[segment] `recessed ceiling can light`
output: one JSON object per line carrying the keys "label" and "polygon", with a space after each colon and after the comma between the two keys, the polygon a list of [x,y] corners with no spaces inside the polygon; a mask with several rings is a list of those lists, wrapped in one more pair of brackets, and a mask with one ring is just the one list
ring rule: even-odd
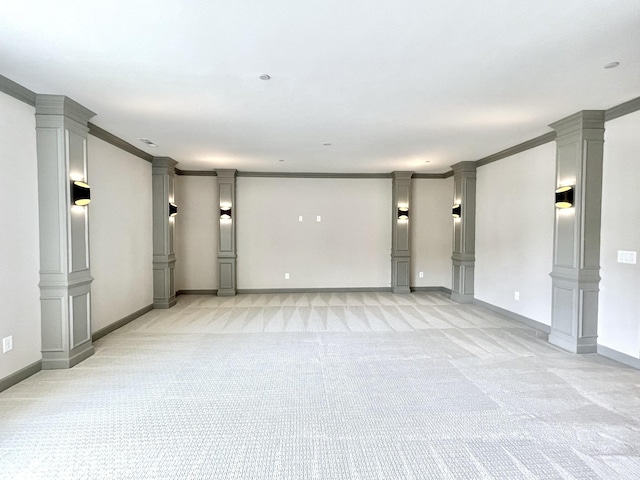
{"label": "recessed ceiling can light", "polygon": [[620,63],[618,62],[613,62],[606,64],[604,67],[604,69],[610,69],[618,67]]}
{"label": "recessed ceiling can light", "polygon": [[321,145],[326,146],[330,146],[333,144],[329,142],[326,142]]}
{"label": "recessed ceiling can light", "polygon": [[271,76],[267,74],[260,74],[259,77],[259,79],[266,81],[271,79]]}
{"label": "recessed ceiling can light", "polygon": [[283,159],[279,159],[279,162],[283,162],[286,160]]}

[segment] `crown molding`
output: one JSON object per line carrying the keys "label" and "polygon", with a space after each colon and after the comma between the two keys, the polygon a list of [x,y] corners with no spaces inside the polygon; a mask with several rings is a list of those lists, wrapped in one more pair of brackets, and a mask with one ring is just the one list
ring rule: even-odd
{"label": "crown molding", "polygon": [[640,97],[635,98],[626,102],[605,110],[605,122],[615,119],[640,110]]}
{"label": "crown molding", "polygon": [[89,134],[135,156],[152,163],[154,157],[151,155],[103,129],[89,122]]}
{"label": "crown molding", "polygon": [[555,140],[556,134],[555,130],[539,136],[496,153],[480,159],[475,162],[477,167],[480,167],[488,164],[534,148],[551,142]]}
{"label": "crown molding", "polygon": [[10,96],[27,104],[35,107],[36,99],[37,94],[13,81],[4,76],[0,75],[0,91]]}

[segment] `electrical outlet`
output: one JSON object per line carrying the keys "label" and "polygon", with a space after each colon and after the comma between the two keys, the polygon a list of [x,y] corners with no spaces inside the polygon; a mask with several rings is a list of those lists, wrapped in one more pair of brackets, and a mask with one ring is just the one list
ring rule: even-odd
{"label": "electrical outlet", "polygon": [[521,300],[520,299],[520,293],[519,291],[515,291],[514,294],[514,299],[517,301]]}
{"label": "electrical outlet", "polygon": [[289,278],[289,273],[285,273],[284,276],[285,280],[289,280],[290,276]]}
{"label": "electrical outlet", "polygon": [[316,218],[317,223],[318,222],[321,222],[321,217],[319,214]]}
{"label": "electrical outlet", "polygon": [[299,222],[302,222],[303,220],[303,216],[299,216],[298,219]]}
{"label": "electrical outlet", "polygon": [[12,335],[7,337],[3,338],[2,342],[3,348],[3,353],[7,353],[13,349],[13,339]]}
{"label": "electrical outlet", "polygon": [[424,272],[419,272],[419,278],[423,278],[424,276]]}

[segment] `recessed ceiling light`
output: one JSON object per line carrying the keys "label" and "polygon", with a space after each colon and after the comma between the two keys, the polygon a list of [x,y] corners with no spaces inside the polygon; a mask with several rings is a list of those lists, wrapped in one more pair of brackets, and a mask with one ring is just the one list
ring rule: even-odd
{"label": "recessed ceiling light", "polygon": [[259,74],[259,79],[266,81],[271,79],[271,76],[267,74],[261,74],[260,76]]}
{"label": "recessed ceiling light", "polygon": [[286,160],[283,159],[279,159],[279,162],[283,162]]}
{"label": "recessed ceiling light", "polygon": [[330,146],[333,144],[329,142],[326,142],[321,145],[326,146]]}
{"label": "recessed ceiling light", "polygon": [[427,164],[431,162],[430,160],[425,160],[425,162],[423,163]]}
{"label": "recessed ceiling light", "polygon": [[138,138],[138,140],[144,143],[150,147],[158,147],[158,145],[151,141],[147,138]]}
{"label": "recessed ceiling light", "polygon": [[607,64],[603,67],[606,69],[610,69],[618,67],[620,63],[618,62],[612,62]]}

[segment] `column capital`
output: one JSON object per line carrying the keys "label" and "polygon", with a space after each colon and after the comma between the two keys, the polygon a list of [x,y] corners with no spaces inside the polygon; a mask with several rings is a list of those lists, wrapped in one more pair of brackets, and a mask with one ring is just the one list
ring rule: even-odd
{"label": "column capital", "polygon": [[152,158],[152,168],[154,174],[162,174],[167,173],[170,175],[175,175],[175,167],[179,163],[170,157],[162,156],[158,156]]}
{"label": "column capital", "polygon": [[391,173],[391,174],[394,180],[411,180],[413,175],[416,172],[410,171],[395,171]]}
{"label": "column capital", "polygon": [[231,179],[236,177],[237,175],[237,170],[235,169],[216,169],[215,171],[219,179],[223,178],[227,178]]}
{"label": "column capital", "polygon": [[54,95],[36,94],[36,116],[43,115],[61,115],[86,126],[91,118],[97,114],[82,105],[66,96],[60,95]]}
{"label": "column capital", "polygon": [[460,176],[475,177],[477,169],[477,163],[474,161],[463,161],[450,166],[454,173],[454,176]]}
{"label": "column capital", "polygon": [[549,125],[553,129],[556,131],[556,138],[569,134],[576,133],[580,133],[586,130],[590,130],[594,129],[599,130],[604,134],[605,111],[601,110],[584,110],[557,121]]}

